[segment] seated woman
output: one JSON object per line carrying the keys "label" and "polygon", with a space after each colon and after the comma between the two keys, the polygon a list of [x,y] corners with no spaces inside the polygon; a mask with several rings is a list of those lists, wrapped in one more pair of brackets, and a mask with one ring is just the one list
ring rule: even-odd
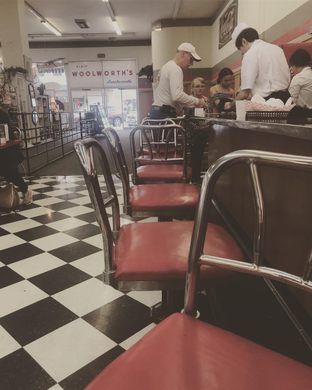
{"label": "seated woman", "polygon": [[204,94],[203,95],[206,86],[204,78],[200,77],[196,77],[198,78],[194,78],[191,84],[191,94],[196,97],[204,99],[207,103],[208,99]]}
{"label": "seated woman", "polygon": [[232,70],[228,68],[223,68],[219,73],[217,80],[217,85],[210,88],[210,97],[212,104],[212,108],[213,112],[219,112],[225,111],[232,108],[231,105],[225,106],[226,103],[232,103],[235,96],[235,92],[233,88],[234,78]]}
{"label": "seated woman", "polygon": [[[25,159],[20,149],[8,148],[6,149],[0,149],[0,175],[4,177],[7,182],[12,182],[18,189],[22,194],[22,199],[24,204],[28,204],[32,203],[32,190],[28,186],[21,175],[18,170],[18,165]],[[0,109],[0,122],[1,124],[5,123],[10,124],[10,119],[8,114],[4,110]]]}
{"label": "seated woman", "polygon": [[311,57],[309,53],[304,49],[297,49],[292,55],[289,60],[291,73],[293,77],[289,87],[289,92],[296,106],[289,112],[288,119],[288,123],[304,123],[308,117],[312,117],[312,80]]}
{"label": "seated woman", "polygon": [[[196,184],[201,182],[201,177],[202,161],[206,144],[208,139],[209,134],[206,128],[199,128],[196,123],[191,122],[193,121],[188,121],[187,129],[189,134],[190,144],[191,157],[192,175],[192,182]],[[191,94],[197,98],[204,99],[207,104],[208,98],[203,95],[206,86],[204,78],[198,77],[192,80],[191,87]]]}

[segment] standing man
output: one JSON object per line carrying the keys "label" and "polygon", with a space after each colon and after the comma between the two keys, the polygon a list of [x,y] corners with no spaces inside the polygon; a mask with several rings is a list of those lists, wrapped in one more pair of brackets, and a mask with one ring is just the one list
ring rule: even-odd
{"label": "standing man", "polygon": [[176,117],[178,113],[182,112],[183,107],[203,107],[207,104],[203,98],[199,98],[186,94],[183,89],[183,70],[188,68],[193,65],[193,61],[200,62],[201,58],[196,52],[195,47],[190,43],[181,43],[177,49],[177,53],[173,59],[169,61],[161,68],[159,81],[154,94],[154,102],[151,108],[150,117],[153,119],[159,119],[171,117]]}
{"label": "standing man", "polygon": [[254,29],[250,27],[245,23],[239,23],[235,28],[232,34],[232,37],[238,50],[243,54],[241,69],[241,89],[236,98],[237,100],[250,99],[253,95],[258,94],[267,100],[271,98],[281,99],[285,104],[290,96],[288,89],[290,81],[290,73],[286,58],[282,49],[276,45],[265,42],[259,38],[258,32]]}

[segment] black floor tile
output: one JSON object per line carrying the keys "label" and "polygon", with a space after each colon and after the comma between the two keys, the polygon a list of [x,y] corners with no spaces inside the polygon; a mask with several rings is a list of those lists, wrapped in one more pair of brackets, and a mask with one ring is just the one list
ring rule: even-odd
{"label": "black floor tile", "polygon": [[[94,213],[92,210],[92,212],[84,214],[79,215],[74,218],[77,218],[86,222],[93,223],[91,222],[96,222],[96,218]],[[93,207],[90,205],[88,206],[86,207]]]}
{"label": "black floor tile", "polygon": [[124,352],[124,349],[119,346],[116,346],[84,367],[68,377],[59,384],[65,390],[81,390],[85,389],[86,385],[90,383],[105,367],[115,359],[122,353]]}
{"label": "black floor tile", "polygon": [[30,241],[48,236],[49,235],[55,234],[60,232],[56,230],[44,225],[41,226],[39,226],[29,229],[15,233],[15,235],[25,240],[26,241]]}
{"label": "black floor tile", "polygon": [[48,208],[53,210],[58,211],[66,209],[73,207],[77,207],[78,205],[74,203],[67,201],[61,201],[63,202],[55,203],[51,205],[45,206]]}
{"label": "black floor tile", "polygon": [[0,229],[0,236],[5,236],[3,235],[11,234],[9,232],[1,228]]}
{"label": "black floor tile", "polygon": [[50,295],[54,294],[58,292],[73,286],[81,282],[91,278],[91,276],[87,274],[68,264],[57,268],[47,272],[41,274],[36,276],[29,279],[29,281]]}
{"label": "black floor tile", "polygon": [[15,213],[11,213],[9,214],[1,215],[0,218],[0,225],[4,225],[5,224],[19,221],[27,218],[19,214]]}
{"label": "black floor tile", "polygon": [[24,278],[9,268],[5,266],[0,268],[0,289],[10,285],[18,282],[24,279]]}
{"label": "black floor tile", "polygon": [[57,212],[52,212],[49,214],[47,214],[36,217],[33,217],[32,219],[43,224],[47,224],[53,222],[68,218],[68,216],[64,214]]}
{"label": "black floor tile", "polygon": [[87,243],[80,241],[67,245],[50,251],[48,252],[66,262],[70,262],[87,256],[97,252],[101,251],[101,249]]}
{"label": "black floor tile", "polygon": [[[47,193],[47,194],[52,191],[54,191],[57,189],[49,186],[44,186],[46,187],[38,188],[34,189],[34,191],[36,191],[38,193]],[[46,183],[43,184],[46,185]]]}
{"label": "black floor tile", "polygon": [[33,194],[33,201],[35,201],[43,199],[49,198],[49,196],[45,194],[39,193],[41,194]]}
{"label": "black floor tile", "polygon": [[84,316],[83,319],[88,322],[114,341],[120,343],[136,333],[151,323],[150,309],[146,306],[125,295]]}
{"label": "black floor tile", "polygon": [[33,341],[78,318],[78,316],[50,297],[49,297],[5,316],[0,319],[0,324],[6,329],[9,334],[15,338],[20,345],[24,346]]}
{"label": "black floor tile", "polygon": [[1,385],[0,383],[1,390],[14,390],[47,389],[56,384],[56,383],[41,367],[25,350],[20,349],[5,357],[0,360],[0,371]]}
{"label": "black floor tile", "polygon": [[8,248],[0,251],[0,257],[1,261],[5,264],[10,264],[23,259],[37,255],[44,252],[44,251],[36,247],[29,243],[23,243],[25,244],[17,245],[18,246]]}
{"label": "black floor tile", "polygon": [[67,193],[69,194],[60,195],[62,196],[57,196],[58,199],[62,199],[68,201],[68,200],[80,198],[84,196],[85,195],[74,193]]}
{"label": "black floor tile", "polygon": [[100,231],[99,227],[91,224],[86,225],[80,226],[79,227],[65,231],[63,232],[71,236],[81,240],[98,234],[100,233]]}

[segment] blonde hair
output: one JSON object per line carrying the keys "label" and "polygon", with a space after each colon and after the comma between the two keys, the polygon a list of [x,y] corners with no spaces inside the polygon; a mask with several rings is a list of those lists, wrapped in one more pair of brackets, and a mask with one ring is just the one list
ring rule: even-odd
{"label": "blonde hair", "polygon": [[202,77],[196,77],[198,78],[194,78],[191,83],[191,89],[195,88],[194,87],[194,84],[197,82],[199,82],[205,85],[206,84],[204,78]]}

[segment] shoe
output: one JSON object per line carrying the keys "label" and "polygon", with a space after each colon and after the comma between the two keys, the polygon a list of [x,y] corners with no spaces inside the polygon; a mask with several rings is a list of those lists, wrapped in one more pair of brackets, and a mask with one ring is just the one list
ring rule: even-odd
{"label": "shoe", "polygon": [[28,205],[32,203],[33,199],[33,194],[31,189],[28,189],[26,193],[24,194],[23,199],[23,204]]}

